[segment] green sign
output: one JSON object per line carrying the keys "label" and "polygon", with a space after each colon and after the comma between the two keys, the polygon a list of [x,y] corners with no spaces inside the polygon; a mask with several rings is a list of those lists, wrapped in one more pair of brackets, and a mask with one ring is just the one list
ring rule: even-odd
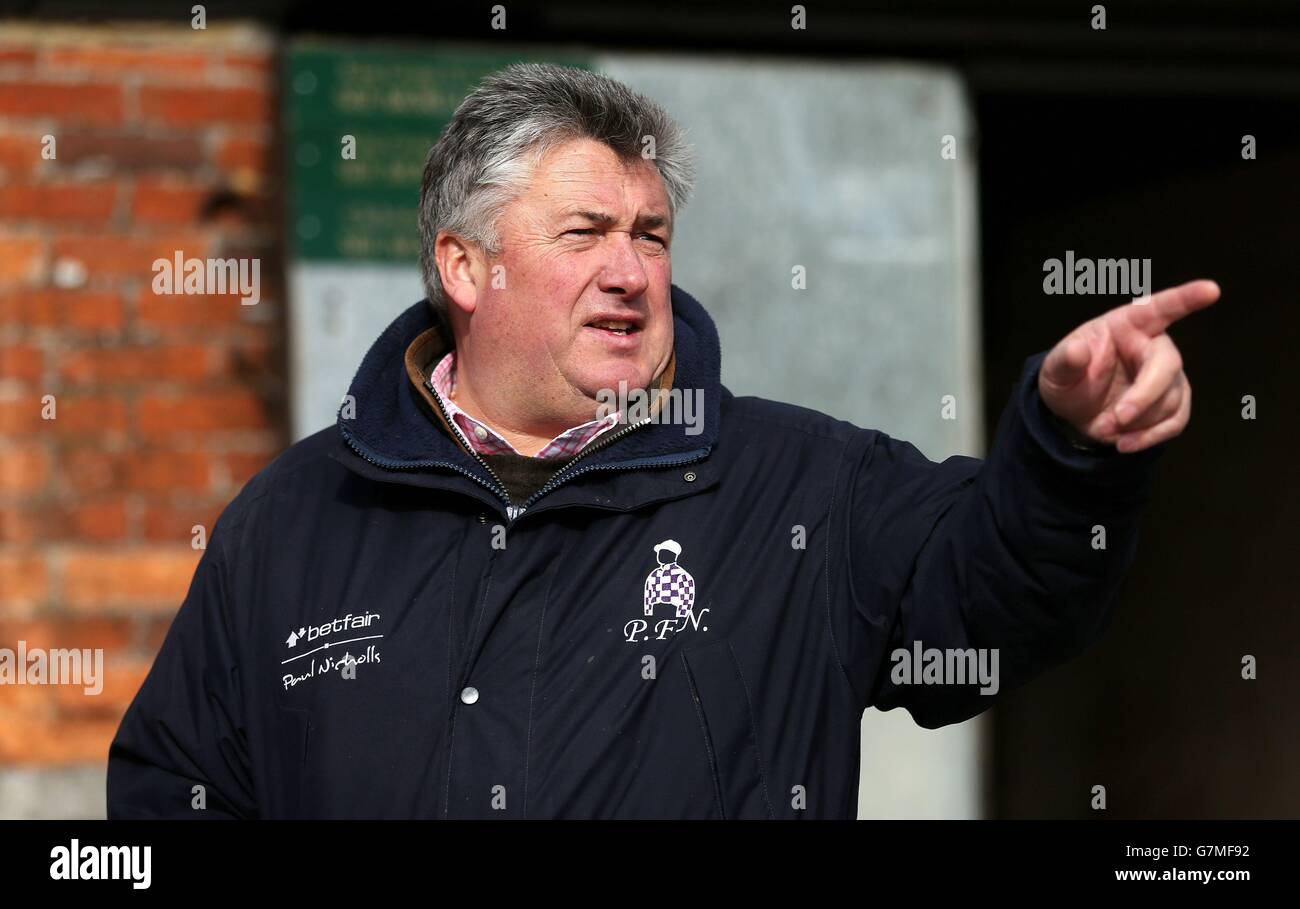
{"label": "green sign", "polygon": [[287,127],[285,150],[291,188],[290,211],[291,252],[300,260],[416,263],[419,253],[417,213],[421,178],[426,155],[461,101],[487,75],[513,62],[550,62],[590,69],[588,58],[556,53],[539,56],[521,51],[488,51],[436,46],[416,48],[301,40],[292,43],[286,55],[284,90]]}

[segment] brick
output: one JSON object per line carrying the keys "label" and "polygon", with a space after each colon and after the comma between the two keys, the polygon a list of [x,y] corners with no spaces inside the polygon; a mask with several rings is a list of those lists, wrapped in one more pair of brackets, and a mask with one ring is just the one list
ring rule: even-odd
{"label": "brick", "polygon": [[115,182],[82,183],[63,181],[48,183],[29,183],[0,186],[0,218],[25,221],[54,222],[103,223],[112,215],[117,190]]}
{"label": "brick", "polygon": [[260,307],[243,305],[238,294],[214,295],[155,295],[149,286],[138,295],[136,307],[136,322],[140,328],[170,331],[180,329],[202,329],[204,336],[209,335],[213,329],[237,325],[252,316],[252,311]]}
{"label": "brick", "polygon": [[145,504],[141,525],[141,534],[144,539],[153,542],[181,543],[192,546],[195,525],[202,525],[205,530],[205,539],[210,541],[212,532],[224,506],[224,501],[210,501],[205,504],[180,505],[161,502]]}
{"label": "brick", "polygon": [[[90,762],[102,764],[107,760],[107,752],[120,722],[120,717],[72,723],[60,720],[57,716],[23,715],[8,711],[0,701],[0,762],[38,764],[50,767],[82,764]],[[30,691],[47,700],[53,700],[38,686],[5,686],[15,691]]]}
{"label": "brick", "polygon": [[203,345],[195,344],[173,345],[153,345],[134,344],[115,348],[66,348],[60,355],[58,374],[61,380],[72,385],[86,383],[101,385],[116,383],[163,382],[169,381],[194,382],[208,378],[215,374],[212,362],[215,358],[213,350]]}
{"label": "brick", "polygon": [[12,505],[0,509],[0,538],[9,545],[37,546],[67,538],[66,512],[58,506],[43,502],[35,504]]}
{"label": "brick", "polygon": [[73,497],[87,496],[121,489],[125,484],[125,455],[113,452],[105,452],[96,447],[83,446],[61,450],[55,459],[54,476],[58,490],[61,494]]}
{"label": "brick", "polygon": [[[49,707],[41,701],[49,701],[48,692],[33,686],[2,686],[0,690],[0,762],[15,764],[41,761],[47,758],[56,737],[49,714]],[[34,703],[36,709],[32,710],[28,705]]]}
{"label": "brick", "polygon": [[0,379],[11,380],[31,384],[38,383],[42,378],[43,373],[44,353],[40,348],[29,344],[10,344],[0,348]]}
{"label": "brick", "polygon": [[61,304],[59,308],[60,318],[59,325],[62,330],[75,329],[89,331],[120,331],[124,323],[124,308],[122,299],[114,292],[76,292],[54,297]]}
{"label": "brick", "polygon": [[226,52],[221,59],[223,67],[263,77],[269,80],[275,78],[275,56],[269,53]]}
{"label": "brick", "polygon": [[7,394],[0,398],[0,435],[36,437],[50,429],[51,421],[46,421],[41,418],[43,407],[40,393],[30,392],[21,394]]}
{"label": "brick", "polygon": [[32,445],[17,447],[7,443],[0,447],[0,492],[11,494],[34,495],[44,488],[49,480],[51,468],[51,458],[43,446]]}
{"label": "brick", "polygon": [[146,179],[137,182],[131,201],[131,218],[137,222],[159,224],[198,223],[204,202],[215,192],[210,185],[194,182],[183,182],[172,180]]}
{"label": "brick", "polygon": [[269,146],[265,141],[239,137],[230,137],[221,142],[216,151],[215,160],[217,167],[226,172],[251,171],[261,174],[268,174],[274,169]]}
{"label": "brick", "polygon": [[263,336],[250,338],[237,338],[212,350],[217,360],[214,366],[214,374],[222,377],[254,383],[268,377],[279,375],[283,369],[275,359],[278,353]]}
{"label": "brick", "polygon": [[275,454],[265,453],[232,453],[224,456],[223,460],[232,486],[241,488],[259,471],[273,460]]}
{"label": "brick", "polygon": [[119,397],[105,394],[78,394],[64,393],[55,395],[54,419],[39,421],[44,431],[63,437],[74,435],[78,437],[124,435],[127,427],[127,403]]}
{"label": "brick", "polygon": [[32,392],[20,395],[10,395],[0,399],[0,435],[25,435],[35,438],[59,438],[71,435],[92,436],[98,439],[124,435],[127,423],[125,402],[115,397],[104,395],[81,395],[65,393],[54,394],[52,402],[52,418],[45,420],[46,406],[43,400],[46,393]]}
{"label": "brick", "polygon": [[178,490],[201,492],[209,489],[211,482],[212,463],[209,455],[204,452],[155,451],[137,452],[124,459],[124,466],[126,485],[133,490],[160,492]]}
{"label": "brick", "polygon": [[81,723],[92,719],[121,717],[138,691],[149,671],[151,664],[143,659],[129,660],[115,659],[106,651],[103,665],[101,687],[98,694],[87,694],[83,686],[69,685],[58,686],[53,690],[60,719],[63,723]]}
{"label": "brick", "polygon": [[137,547],[126,551],[108,552],[101,549],[78,549],[64,553],[62,560],[64,602],[68,607],[81,612],[121,607],[143,607],[172,612],[183,602],[201,553],[185,547]]}
{"label": "brick", "polygon": [[179,432],[210,432],[264,429],[272,426],[266,406],[258,396],[248,391],[235,390],[229,391],[181,396],[161,393],[145,395],[140,398],[136,413],[138,431],[149,436],[164,436]]}
{"label": "brick", "polygon": [[44,557],[39,551],[29,550],[0,551],[0,617],[22,617],[32,614],[49,595],[48,573]]}
{"label": "brick", "polygon": [[46,250],[46,244],[41,238],[17,235],[0,235],[0,285],[13,284],[29,284],[38,281],[44,273]]}
{"label": "brick", "polygon": [[[231,195],[224,197],[220,206],[215,206],[208,218],[208,223],[222,230],[226,236],[238,239],[239,234],[254,226],[271,224],[275,218],[274,206],[278,201],[266,190],[264,177],[250,170],[241,170],[232,175],[230,189]],[[229,255],[241,257],[254,257],[263,259],[263,281],[268,277],[265,247],[251,246],[239,251],[231,249]]]}
{"label": "brick", "polygon": [[263,125],[273,120],[270,91],[259,88],[161,87],[145,85],[140,89],[140,111],[146,120],[172,126],[207,126],[217,124],[248,124]]}
{"label": "brick", "polygon": [[125,497],[112,495],[94,499],[14,505],[0,507],[0,540],[11,545],[33,545],[60,542],[121,542],[127,540],[128,532],[127,503]]}
{"label": "brick", "polygon": [[0,169],[9,179],[14,180],[26,177],[49,163],[41,157],[42,144],[40,132],[31,130],[0,133]]}
{"label": "brick", "polygon": [[191,134],[160,136],[141,130],[108,131],[70,129],[57,132],[57,160],[63,166],[73,166],[87,162],[95,162],[103,165],[115,173],[166,170],[192,171],[201,167],[204,158],[202,144],[198,136]]}
{"label": "brick", "polygon": [[47,316],[53,309],[49,307],[40,307],[33,304],[34,298],[38,295],[36,291],[31,292],[9,290],[0,292],[0,327],[20,327],[25,328],[33,325],[39,317],[37,313]]}
{"label": "brick", "polygon": [[6,726],[6,718],[18,715],[47,719],[53,715],[53,700],[48,689],[37,686],[17,686],[5,685],[0,687],[0,727]]}
{"label": "brick", "polygon": [[130,617],[112,617],[69,615],[48,615],[38,618],[24,620],[0,619],[0,646],[13,647],[18,640],[24,640],[29,648],[53,649],[60,648],[102,648],[106,651],[122,651],[133,647],[136,636],[134,622]]}
{"label": "brick", "polygon": [[51,289],[34,289],[30,291],[0,291],[0,325],[30,328],[57,328],[60,332],[77,331],[93,332],[108,331],[120,331],[124,323],[124,307],[120,296],[115,291],[94,291]]}
{"label": "brick", "polygon": [[166,615],[150,619],[146,627],[145,638],[142,646],[147,652],[155,654],[159,651],[174,620],[175,615]]}
{"label": "brick", "polygon": [[151,282],[155,275],[152,264],[158,259],[173,260],[176,251],[181,250],[185,258],[207,256],[208,242],[202,235],[195,233],[180,234],[170,232],[164,237],[139,237],[108,233],[65,235],[56,238],[53,244],[53,256],[56,260],[65,258],[80,262],[88,270],[90,281],[105,281],[135,278]]}
{"label": "brick", "polygon": [[214,56],[203,50],[92,45],[71,45],[51,48],[46,52],[47,62],[62,70],[77,70],[88,73],[131,75],[136,74],[163,77],[169,79],[182,78],[199,79],[214,61]]}
{"label": "brick", "polygon": [[35,65],[37,57],[36,51],[33,47],[7,46],[0,48],[0,66],[11,67],[31,67]]}
{"label": "brick", "polygon": [[0,79],[0,117],[51,119],[74,121],[84,124],[110,125],[122,122],[124,107],[121,86],[110,84],[65,83],[31,79]]}
{"label": "brick", "polygon": [[112,496],[71,506],[67,510],[60,538],[103,542],[124,541],[128,534],[128,523],[126,499],[121,496]]}
{"label": "brick", "polygon": [[44,522],[44,512],[16,505],[0,505],[0,543],[9,546],[29,546],[48,538],[42,529]]}

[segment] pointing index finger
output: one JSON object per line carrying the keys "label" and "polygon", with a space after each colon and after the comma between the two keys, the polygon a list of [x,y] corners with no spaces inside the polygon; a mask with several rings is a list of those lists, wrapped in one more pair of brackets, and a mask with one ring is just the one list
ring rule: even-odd
{"label": "pointing index finger", "polygon": [[1150,337],[1159,336],[1174,322],[1193,312],[1208,307],[1220,297],[1220,289],[1215,281],[1202,279],[1191,281],[1175,287],[1166,289],[1148,297],[1135,300],[1127,305],[1126,313],[1131,323]]}

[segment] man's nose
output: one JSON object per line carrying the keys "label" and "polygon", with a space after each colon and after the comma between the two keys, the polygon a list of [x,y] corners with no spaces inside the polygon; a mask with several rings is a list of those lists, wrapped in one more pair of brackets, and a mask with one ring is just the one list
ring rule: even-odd
{"label": "man's nose", "polygon": [[630,232],[612,231],[606,234],[605,248],[607,252],[607,258],[598,280],[598,286],[604,292],[615,293],[628,298],[638,298],[648,287],[648,277],[640,257],[635,248]]}

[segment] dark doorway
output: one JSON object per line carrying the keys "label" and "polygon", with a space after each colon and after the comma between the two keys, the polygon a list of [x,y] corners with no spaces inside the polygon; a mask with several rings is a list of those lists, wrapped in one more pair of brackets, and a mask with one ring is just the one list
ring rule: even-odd
{"label": "dark doorway", "polygon": [[[990,432],[1027,354],[1049,347],[1073,327],[1129,297],[1051,296],[1043,292],[1044,260],[1065,256],[1150,258],[1155,289],[1204,276],[1219,281],[1224,297],[1210,310],[1194,314],[1171,329],[1194,387],[1192,423],[1166,453],[1142,527],[1137,565],[1125,582],[1116,616],[1104,639],[1087,654],[1006,697],[995,709],[989,811],[995,817],[1099,817],[1090,806],[1092,786],[1106,786],[1107,816],[1133,818],[1294,817],[1300,815],[1300,570],[1298,566],[1297,359],[1300,342],[1300,123],[1295,97],[1269,98],[1267,82],[1250,93],[1143,95],[1130,83],[1112,81],[1107,91],[978,92],[986,416]],[[1249,653],[1258,660],[1258,679],[1242,680],[1242,658]],[[1243,420],[1243,395],[1255,396],[1259,418]],[[1242,160],[1245,135],[1256,137],[1257,159]]]}

